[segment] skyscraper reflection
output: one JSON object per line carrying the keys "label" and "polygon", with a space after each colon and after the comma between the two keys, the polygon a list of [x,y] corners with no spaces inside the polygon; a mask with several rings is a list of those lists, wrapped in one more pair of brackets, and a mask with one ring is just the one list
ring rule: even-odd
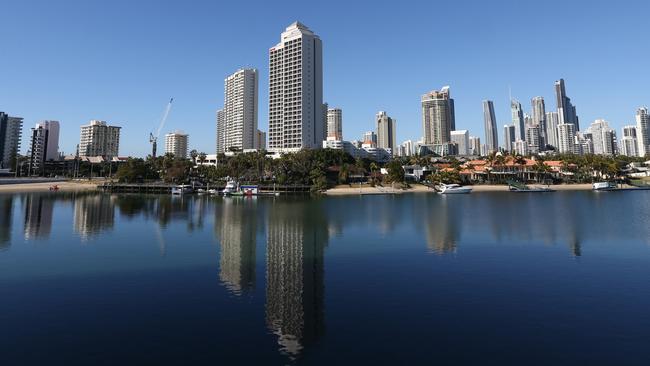
{"label": "skyscraper reflection", "polygon": [[26,197],[25,206],[24,231],[24,236],[26,240],[37,239],[47,239],[50,235],[52,226],[52,222],[54,203],[55,198],[51,196],[39,194],[31,194]]}
{"label": "skyscraper reflection", "polygon": [[83,195],[77,196],[74,202],[74,229],[84,241],[104,230],[113,229],[115,215],[114,204],[114,197],[104,194],[94,194],[92,195]]}
{"label": "skyscraper reflection", "polygon": [[328,238],[327,221],[324,207],[319,204],[308,204],[298,201],[275,201],[270,209],[267,229],[266,318],[269,329],[277,335],[281,351],[292,357],[298,356],[303,347],[317,340],[324,333],[324,251]]}
{"label": "skyscraper reflection", "polygon": [[227,198],[221,203],[219,212],[215,214],[215,234],[220,240],[221,253],[220,258],[220,268],[219,277],[222,284],[232,292],[238,295],[254,286],[255,278],[255,261],[257,230],[258,223],[257,216],[257,201],[253,199],[237,199]]}
{"label": "skyscraper reflection", "polygon": [[0,251],[6,250],[10,247],[11,243],[12,213],[13,211],[13,195],[0,195]]}

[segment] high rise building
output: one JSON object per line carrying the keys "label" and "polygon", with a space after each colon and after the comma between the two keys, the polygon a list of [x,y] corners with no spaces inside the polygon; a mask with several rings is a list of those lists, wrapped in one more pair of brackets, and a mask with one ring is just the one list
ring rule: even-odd
{"label": "high rise building", "polygon": [[546,143],[551,146],[557,150],[558,148],[558,144],[557,127],[559,124],[559,116],[557,112],[546,112],[546,136],[547,140]]}
{"label": "high rise building", "polygon": [[451,132],[455,127],[455,116],[453,99],[451,99],[449,86],[445,86],[439,91],[435,90],[425,94],[421,97],[424,144],[443,144],[451,141]]}
{"label": "high rise building", "polygon": [[377,140],[377,147],[382,148],[387,150],[391,148],[392,155],[395,155],[396,141],[396,120],[388,116],[385,111],[379,111],[376,116]]}
{"label": "high rise building", "polygon": [[269,76],[269,121],[268,146],[270,151],[277,152],[297,151],[306,148],[314,149],[320,148],[326,136],[323,106],[322,45],[320,38],[304,25],[298,22],[293,22],[281,35],[281,42],[269,50],[270,69]]}
{"label": "high rise building", "polygon": [[521,103],[516,100],[511,99],[511,109],[512,123],[515,128],[515,140],[525,140],[525,130],[524,117],[522,108]]}
{"label": "high rise building", "polygon": [[528,124],[526,130],[526,140],[528,148],[527,149],[529,154],[535,154],[540,152],[541,148],[542,141],[540,131],[540,127],[533,124]]}
{"label": "high rise building", "polygon": [[457,131],[451,131],[451,141],[457,145],[458,155],[463,156],[470,155],[470,139],[468,130],[459,130]]}
{"label": "high rise building", "polygon": [[225,79],[224,124],[224,149],[227,151],[233,148],[240,150],[255,148],[258,126],[258,73],[256,69],[240,69]]}
{"label": "high rise building", "polygon": [[540,96],[532,98],[531,102],[532,110],[532,124],[539,128],[540,140],[540,150],[544,150],[547,143],[546,130],[546,115],[544,98]]}
{"label": "high rise building", "polygon": [[340,141],[343,140],[342,133],[342,110],[338,108],[331,108],[327,110],[327,139],[330,140]]}
{"label": "high rise building", "polygon": [[225,142],[224,138],[225,134],[225,127],[224,110],[219,108],[216,113],[216,150],[217,154],[225,152]]}
{"label": "high rise building", "polygon": [[593,137],[591,133],[585,133],[577,132],[575,139],[575,153],[578,154],[585,155],[590,154],[594,154],[594,150]]}
{"label": "high rise building", "polygon": [[619,142],[619,149],[621,154],[626,156],[635,157],[639,156],[637,135],[636,130],[636,126],[632,125],[622,127],[622,137]]}
{"label": "high rise building", "polygon": [[599,119],[594,121],[587,129],[586,132],[591,135],[593,146],[594,154],[603,155],[614,155],[616,152],[615,132],[609,126],[606,120]]}
{"label": "high rise building", "polygon": [[188,143],[189,135],[184,133],[181,131],[175,131],[165,135],[165,154],[169,153],[173,154],[175,158],[186,159],[188,156]]}
{"label": "high rise building", "polygon": [[498,133],[496,125],[496,119],[493,102],[489,100],[483,100],[483,106],[484,120],[487,154],[493,153],[498,151]]}
{"label": "high rise building", "polygon": [[515,147],[514,142],[515,144],[516,138],[516,129],[515,125],[504,125],[504,147],[505,151],[509,152],[513,152]]}
{"label": "high rise building", "polygon": [[555,92],[556,96],[557,110],[559,117],[559,123],[562,124],[569,123],[574,124],[575,128],[575,132],[580,131],[578,117],[576,113],[576,109],[571,102],[570,98],[566,97],[566,92],[564,80],[562,79],[555,82]]}
{"label": "high rise building", "polygon": [[266,150],[266,132],[260,131],[262,130],[257,130],[256,137],[256,144],[255,149],[260,150]]}
{"label": "high rise building", "polygon": [[558,149],[560,153],[567,153],[574,154],[578,153],[576,146],[576,133],[574,124],[567,123],[563,123],[558,125]]}
{"label": "high rise building", "polygon": [[470,155],[479,156],[483,155],[482,154],[481,143],[480,137],[470,136],[469,139],[470,151]]}
{"label": "high rise building", "polygon": [[109,126],[105,121],[91,120],[88,125],[82,125],[81,129],[79,149],[79,155],[82,157],[88,157],[101,156],[107,158],[118,157],[120,132],[121,127],[115,126]]}
{"label": "high rise building", "polygon": [[39,174],[42,170],[45,161],[58,160],[59,156],[58,151],[59,129],[59,121],[43,121],[32,128],[32,133],[30,147],[30,170],[32,174]]}
{"label": "high rise building", "polygon": [[0,112],[0,168],[9,169],[14,169],[15,161],[19,151],[21,139],[23,119],[19,117],[12,117],[3,112]]}
{"label": "high rise building", "polygon": [[514,149],[516,154],[522,156],[527,156],[528,154],[528,145],[526,141],[524,140],[516,140],[514,144]]}
{"label": "high rise building", "polygon": [[400,151],[400,156],[410,156],[414,155],[415,151],[415,145],[413,141],[411,140],[406,140],[401,144]]}
{"label": "high rise building", "polygon": [[371,144],[371,145],[376,147],[378,142],[377,134],[375,132],[371,131],[366,131],[362,136],[361,142],[365,144]]}
{"label": "high rise building", "polygon": [[638,148],[639,156],[645,156],[650,154],[650,116],[646,107],[642,107],[637,110],[636,115],[636,120],[637,126],[636,131],[638,144]]}

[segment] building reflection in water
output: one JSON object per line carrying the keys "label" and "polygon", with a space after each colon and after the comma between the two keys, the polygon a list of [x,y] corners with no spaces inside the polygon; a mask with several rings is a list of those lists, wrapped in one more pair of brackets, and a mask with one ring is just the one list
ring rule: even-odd
{"label": "building reflection in water", "polygon": [[[460,239],[460,232],[459,228],[462,224],[461,219],[462,206],[462,201],[458,200],[459,197],[443,196],[437,197],[429,195],[428,199],[416,202],[424,203],[428,205],[428,210],[432,210],[430,215],[425,214],[421,215],[424,220],[424,224],[427,246],[430,251],[439,255],[456,252],[457,248],[457,243]],[[432,198],[434,202],[430,202]]]}
{"label": "building reflection in water", "polygon": [[52,224],[53,213],[55,198],[49,195],[35,194],[31,194],[26,197],[25,204],[24,231],[24,236],[26,240],[37,239],[46,239],[50,236]]}
{"label": "building reflection in water", "polygon": [[221,249],[219,278],[222,284],[233,293],[238,295],[254,287],[257,228],[258,224],[257,200],[253,198],[239,199],[225,198],[215,216],[215,234],[219,240]]}
{"label": "building reflection in water", "polygon": [[324,250],[328,240],[328,226],[324,207],[318,203],[307,204],[300,201],[274,201],[269,211],[267,228],[266,311],[267,326],[277,336],[281,351],[292,357],[297,357],[304,347],[316,341],[324,332]]}
{"label": "building reflection in water", "polygon": [[103,194],[94,194],[92,195],[83,195],[77,196],[74,202],[74,229],[80,236],[83,240],[87,240],[105,230],[113,229],[115,217],[115,209],[114,196]]}
{"label": "building reflection in water", "polygon": [[12,214],[13,212],[13,195],[0,195],[0,251],[7,250],[11,245]]}

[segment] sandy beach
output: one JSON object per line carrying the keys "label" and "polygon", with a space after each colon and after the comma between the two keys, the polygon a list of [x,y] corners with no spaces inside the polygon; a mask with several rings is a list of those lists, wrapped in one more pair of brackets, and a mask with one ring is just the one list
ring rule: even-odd
{"label": "sandy beach", "polygon": [[58,186],[59,190],[67,192],[74,191],[82,191],[97,190],[97,182],[63,181],[65,182],[48,182],[30,183],[4,184],[0,185],[0,193],[12,193],[35,192],[49,192],[49,188],[54,185]]}
{"label": "sandy beach", "polygon": [[[358,186],[341,185],[326,191],[325,194],[333,196],[342,195],[350,195],[389,194],[397,194],[421,192],[428,192],[435,193],[433,189],[420,184],[411,184],[411,188],[407,189],[394,189],[389,186],[383,187],[371,187],[367,185]],[[562,185],[552,185],[548,187],[557,191],[583,191],[592,189],[592,184],[564,184]],[[476,193],[485,192],[508,192],[508,185],[473,185],[471,190]],[[546,185],[533,185],[529,187],[547,187]]]}

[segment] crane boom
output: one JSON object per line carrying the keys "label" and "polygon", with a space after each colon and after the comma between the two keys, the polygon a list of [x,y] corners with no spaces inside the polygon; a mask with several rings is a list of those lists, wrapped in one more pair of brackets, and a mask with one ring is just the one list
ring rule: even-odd
{"label": "crane boom", "polygon": [[154,158],[156,157],[157,147],[157,140],[163,128],[172,106],[173,100],[173,98],[171,98],[166,107],[155,135],[153,134],[155,133],[150,133],[149,140],[150,143],[152,143],[152,157]]}
{"label": "crane boom", "polygon": [[156,134],[155,136],[156,140],[159,136],[165,123],[170,111],[172,106],[173,99],[172,97],[167,105],[162,118]]}

